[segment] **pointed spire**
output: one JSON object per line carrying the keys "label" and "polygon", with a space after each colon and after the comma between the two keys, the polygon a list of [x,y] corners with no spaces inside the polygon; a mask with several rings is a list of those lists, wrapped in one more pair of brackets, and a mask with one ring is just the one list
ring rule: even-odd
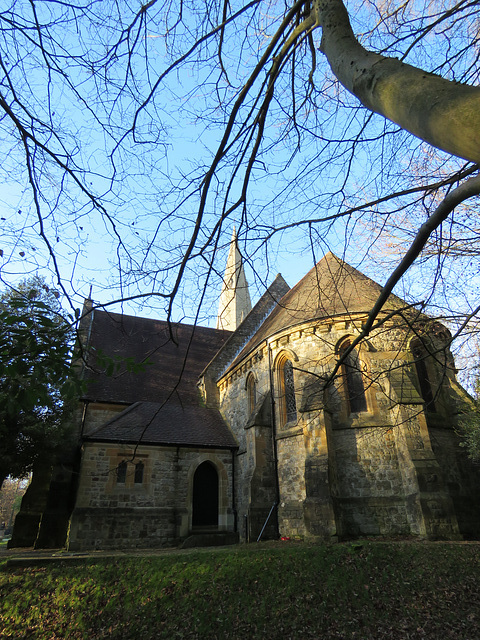
{"label": "pointed spire", "polygon": [[216,329],[224,329],[232,331],[236,330],[251,309],[251,301],[242,261],[241,255],[238,248],[237,236],[235,227],[234,226],[223,282],[219,305]]}

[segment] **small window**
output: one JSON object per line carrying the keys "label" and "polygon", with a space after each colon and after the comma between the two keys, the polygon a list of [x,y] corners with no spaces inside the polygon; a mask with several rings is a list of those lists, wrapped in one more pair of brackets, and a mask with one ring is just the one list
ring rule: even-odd
{"label": "small window", "polygon": [[134,482],[136,484],[141,484],[143,483],[144,471],[144,464],[141,460],[140,462],[136,463],[135,467]]}
{"label": "small window", "polygon": [[350,345],[350,341],[342,345],[339,354],[340,358],[343,358],[342,367],[343,376],[346,395],[348,402],[350,413],[358,413],[367,411],[367,406],[361,362],[357,352],[353,349],[348,355],[344,355]]}
{"label": "small window", "polygon": [[248,411],[248,415],[251,415],[255,407],[256,403],[256,384],[254,376],[251,372],[247,378],[246,387],[247,395]]}
{"label": "small window", "polygon": [[127,470],[127,462],[124,460],[119,463],[117,467],[117,483],[120,484],[125,484],[126,480]]}

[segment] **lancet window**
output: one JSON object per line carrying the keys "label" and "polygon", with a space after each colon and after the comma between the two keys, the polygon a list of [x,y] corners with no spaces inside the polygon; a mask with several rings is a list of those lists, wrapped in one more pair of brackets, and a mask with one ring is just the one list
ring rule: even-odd
{"label": "lancet window", "polygon": [[138,461],[135,466],[134,481],[135,484],[141,484],[143,483],[144,473],[144,464],[142,461]]}
{"label": "lancet window", "polygon": [[342,366],[342,370],[344,383],[345,393],[348,403],[350,413],[358,413],[367,411],[367,404],[365,392],[365,388],[362,370],[362,363],[356,350],[353,350],[346,354],[347,349],[350,347],[350,341],[346,341],[342,345],[339,351],[339,356],[343,359]]}
{"label": "lancet window", "polygon": [[277,370],[277,376],[279,387],[280,427],[288,423],[296,421],[297,417],[297,413],[295,391],[295,384],[293,363],[288,357],[284,356],[278,361]]}
{"label": "lancet window", "polygon": [[248,408],[248,415],[251,415],[255,407],[256,401],[256,382],[253,373],[250,373],[247,378],[246,385],[247,398]]}
{"label": "lancet window", "polygon": [[127,472],[127,462],[124,460],[119,463],[117,467],[117,475],[116,480],[118,484],[125,484],[126,480]]}

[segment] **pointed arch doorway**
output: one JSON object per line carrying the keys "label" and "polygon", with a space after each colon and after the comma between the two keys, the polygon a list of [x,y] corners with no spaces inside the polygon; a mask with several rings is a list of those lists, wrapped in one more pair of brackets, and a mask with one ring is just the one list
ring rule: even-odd
{"label": "pointed arch doorway", "polygon": [[219,479],[217,470],[211,462],[206,461],[199,465],[195,472],[193,480],[192,507],[192,527],[196,529],[218,529],[219,495]]}

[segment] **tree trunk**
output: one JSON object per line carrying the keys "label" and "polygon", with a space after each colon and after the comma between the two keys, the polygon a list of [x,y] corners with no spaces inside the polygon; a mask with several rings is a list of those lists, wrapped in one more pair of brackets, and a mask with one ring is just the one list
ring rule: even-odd
{"label": "tree trunk", "polygon": [[395,59],[369,52],[360,45],[352,30],[347,12],[341,0],[315,0],[316,21],[322,28],[321,51],[325,54],[334,74],[344,87],[360,100],[365,107],[387,118],[421,139],[446,152],[474,162],[480,162],[480,88],[449,81],[439,76],[426,72]]}

